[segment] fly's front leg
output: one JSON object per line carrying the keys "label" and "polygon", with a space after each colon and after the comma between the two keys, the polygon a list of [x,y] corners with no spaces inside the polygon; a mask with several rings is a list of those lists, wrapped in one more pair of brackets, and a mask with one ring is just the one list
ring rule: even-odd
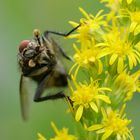
{"label": "fly's front leg", "polygon": [[51,34],[49,33],[61,36],[66,37],[68,36],[80,27],[81,25],[80,24],[74,28],[67,33],[58,32],[52,31],[46,31],[44,32],[44,36],[47,37],[49,35],[47,34]]}
{"label": "fly's front leg", "polygon": [[[52,31],[45,31],[44,33],[44,37],[48,38],[48,35],[51,34],[57,35],[61,36],[66,37],[68,36],[80,27],[80,24],[74,28],[67,33],[64,33]],[[72,61],[72,58],[68,56],[62,48],[58,45],[56,45],[61,53],[63,57],[65,57],[67,59]]]}
{"label": "fly's front leg", "polygon": [[59,50],[62,55],[62,56],[71,61],[73,61],[73,59],[69,56],[68,56],[64,50],[65,49],[62,49],[58,44],[57,46]]}

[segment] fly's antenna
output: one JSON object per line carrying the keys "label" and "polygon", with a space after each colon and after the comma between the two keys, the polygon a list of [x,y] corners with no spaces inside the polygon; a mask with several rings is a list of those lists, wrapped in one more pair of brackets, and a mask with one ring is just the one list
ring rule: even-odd
{"label": "fly's antenna", "polygon": [[40,30],[38,29],[34,29],[33,34],[34,36],[37,40],[39,45],[41,46],[40,35]]}

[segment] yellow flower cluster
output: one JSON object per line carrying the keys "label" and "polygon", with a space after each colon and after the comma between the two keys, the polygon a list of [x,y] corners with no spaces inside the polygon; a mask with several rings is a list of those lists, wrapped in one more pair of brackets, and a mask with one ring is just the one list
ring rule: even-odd
{"label": "yellow flower cluster", "polygon": [[[104,3],[107,8],[109,8],[109,12],[105,13],[101,10],[94,16],[93,14],[89,14],[81,8],[79,8],[81,13],[84,17],[80,19],[79,23],[72,21],[69,23],[74,27],[78,27],[76,32],[67,37],[68,39],[75,38],[76,40],[73,45],[75,52],[73,56],[74,63],[69,72],[70,77],[69,83],[70,95],[67,99],[69,105],[73,116],[76,121],[75,125],[80,123],[80,126],[77,125],[77,130],[81,129],[81,132],[77,132],[78,134],[79,140],[86,140],[84,139],[93,140],[93,139],[100,140],[134,140],[134,137],[132,133],[132,128],[129,127],[131,120],[127,119],[125,111],[125,107],[128,101],[132,100],[133,94],[140,91],[140,72],[139,68],[140,64],[140,38],[139,40],[140,32],[140,10],[135,4],[134,0],[100,0],[101,3]],[[52,122],[52,126],[56,134],[57,135],[49,140],[77,140],[78,138],[73,135],[68,134],[68,129],[64,128],[59,131]],[[40,134],[38,134],[39,138],[38,140],[47,140]]]}
{"label": "yellow flower cluster", "polygon": [[136,92],[140,92],[140,79],[139,81],[140,74],[140,70],[138,70],[138,71],[134,73],[131,75],[125,71],[124,71],[120,74],[118,76],[115,80],[115,85],[118,91],[119,90],[124,90],[122,91],[126,94],[125,95],[124,101],[131,100],[133,96],[134,93]]}
{"label": "yellow flower cluster", "polygon": [[127,139],[129,136],[130,140],[134,140],[134,138],[131,132],[131,130],[129,130],[127,126],[131,123],[131,120],[126,119],[123,115],[125,114],[121,114],[124,112],[115,112],[111,110],[106,110],[109,112],[106,112],[103,108],[102,110],[103,119],[101,123],[102,124],[95,124],[87,128],[85,128],[89,131],[96,131],[96,133],[101,134],[103,133],[102,137],[101,135],[101,140],[107,140],[112,134],[114,138],[114,139],[123,140],[127,140]]}
{"label": "yellow flower cluster", "polygon": [[[81,12],[85,15],[87,19],[83,19],[81,22],[81,26],[78,29],[77,34],[74,34],[69,37],[72,38],[78,38],[78,40],[81,44],[81,48],[79,50],[75,44],[74,43],[74,48],[76,52],[74,56],[75,63],[74,67],[76,65],[88,68],[91,66],[96,67],[97,70],[99,74],[102,72],[103,67],[101,59],[106,56],[108,56],[109,61],[109,65],[114,65],[112,64],[117,63],[117,72],[119,73],[123,71],[125,67],[126,63],[128,65],[130,69],[131,69],[140,63],[140,54],[139,49],[140,51],[140,45],[138,41],[135,45],[134,43],[134,39],[130,40],[129,37],[130,33],[136,28],[137,32],[140,31],[140,30],[139,26],[137,21],[136,23],[135,21],[135,26],[137,25],[137,29],[134,25],[131,25],[125,28],[124,27],[120,27],[117,25],[119,21],[113,20],[112,26],[108,25],[107,29],[107,24],[103,19],[104,16],[98,16],[102,13],[100,11],[93,19],[91,15],[88,16],[88,15],[85,11],[80,8]],[[77,23],[71,22],[74,27],[77,26]],[[100,27],[104,25],[105,29],[104,30]],[[106,30],[108,31],[103,31]]]}
{"label": "yellow flower cluster", "polygon": [[109,97],[104,94],[104,91],[112,91],[108,88],[104,87],[99,87],[98,83],[97,81],[93,81],[91,78],[90,83],[91,84],[85,83],[84,84],[80,83],[78,84],[73,77],[73,81],[75,85],[76,89],[74,89],[71,87],[72,94],[71,99],[73,103],[73,107],[76,108],[76,113],[75,117],[76,121],[79,121],[81,118],[84,111],[84,107],[86,109],[90,108],[97,113],[99,109],[98,110],[98,105],[100,101],[102,101],[108,104],[112,103],[111,102],[109,98]]}
{"label": "yellow flower cluster", "polygon": [[[124,70],[126,64],[127,65],[128,65],[130,69],[131,69],[140,63],[140,52],[138,51],[137,44],[133,44],[133,42],[128,40],[129,33],[127,28],[117,29],[119,28],[115,26],[114,25],[110,31],[104,35],[104,43],[103,41],[102,45],[106,45],[108,48],[110,53],[109,56],[109,64],[112,65],[115,63],[117,63],[117,72],[120,73]],[[125,62],[128,61],[128,63]]]}
{"label": "yellow flower cluster", "polygon": [[[73,135],[68,134],[68,129],[67,128],[63,128],[63,129],[59,131],[53,122],[51,122],[52,127],[54,131],[56,134],[57,135],[53,138],[50,138],[50,140],[78,140],[77,137],[76,137]],[[38,140],[47,140],[42,134],[38,133]]]}
{"label": "yellow flower cluster", "polygon": [[140,72],[137,67],[140,63],[140,45],[139,34],[140,32],[139,9],[131,10],[130,6],[134,4],[133,0],[101,0],[101,2],[106,4],[106,6],[110,9],[110,13],[104,14],[102,9],[95,15],[89,14],[80,7],[80,11],[84,16],[84,18],[81,18],[80,23],[70,21],[70,23],[74,28],[80,24],[80,26],[75,33],[69,36],[68,38],[75,38],[78,40],[73,45],[75,52],[73,56],[74,60],[74,64],[70,70],[71,80],[69,83],[69,87],[71,91],[70,102],[73,114],[74,114],[75,120],[80,122],[85,130],[90,132],[90,136],[89,139],[114,140],[114,139],[119,140],[123,139],[124,140],[128,139],[133,140],[134,138],[132,134],[131,129],[129,129],[129,124],[132,122],[126,118],[124,103],[127,103],[127,101],[132,99],[134,92],[140,92]]}

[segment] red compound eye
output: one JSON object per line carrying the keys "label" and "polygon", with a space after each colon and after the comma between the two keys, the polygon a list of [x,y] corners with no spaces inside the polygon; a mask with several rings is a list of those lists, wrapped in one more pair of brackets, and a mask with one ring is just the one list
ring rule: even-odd
{"label": "red compound eye", "polygon": [[24,49],[25,48],[27,47],[30,41],[28,40],[25,40],[21,41],[21,42],[19,46],[19,52],[22,52]]}

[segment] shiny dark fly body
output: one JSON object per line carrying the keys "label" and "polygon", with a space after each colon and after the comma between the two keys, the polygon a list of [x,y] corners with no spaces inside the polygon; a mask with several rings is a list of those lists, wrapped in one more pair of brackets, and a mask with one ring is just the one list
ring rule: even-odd
{"label": "shiny dark fly body", "polygon": [[27,118],[28,107],[27,106],[28,97],[28,93],[25,93],[28,91],[25,83],[27,78],[36,81],[38,85],[36,91],[35,90],[34,101],[37,102],[46,101],[46,100],[63,98],[67,96],[62,92],[64,91],[58,91],[57,93],[53,94],[49,94],[45,96],[43,96],[43,91],[55,87],[66,87],[68,83],[67,81],[68,77],[66,71],[59,58],[61,56],[69,60],[71,60],[69,56],[67,56],[63,49],[51,38],[50,34],[54,34],[63,36],[67,36],[78,28],[81,25],[79,25],[66,34],[54,32],[52,31],[45,31],[43,35],[41,35],[39,30],[35,29],[33,33],[34,33],[34,38],[31,40],[25,40],[20,43],[19,48],[18,59],[18,63],[20,67],[21,72],[20,85],[20,96],[22,115],[24,120],[28,119]]}

